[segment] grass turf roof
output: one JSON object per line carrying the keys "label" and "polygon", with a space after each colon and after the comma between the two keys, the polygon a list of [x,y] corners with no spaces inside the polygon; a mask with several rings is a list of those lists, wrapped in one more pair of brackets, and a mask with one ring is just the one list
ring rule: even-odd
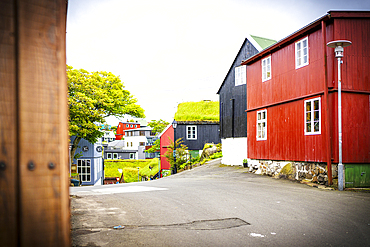
{"label": "grass turf roof", "polygon": [[278,41],[270,39],[256,36],[252,35],[249,35],[262,47],[260,48],[265,49],[270,46],[276,43]]}
{"label": "grass turf roof", "polygon": [[179,103],[177,111],[175,115],[175,120],[178,121],[205,121],[218,122],[219,120],[219,102],[217,101],[202,101],[198,102],[189,102]]}

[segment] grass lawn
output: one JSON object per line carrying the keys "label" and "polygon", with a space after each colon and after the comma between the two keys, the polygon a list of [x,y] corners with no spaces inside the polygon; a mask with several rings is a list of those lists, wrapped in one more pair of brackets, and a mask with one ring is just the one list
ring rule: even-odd
{"label": "grass lawn", "polygon": [[[153,159],[139,160],[104,160],[105,170],[105,177],[120,177],[121,175],[118,169],[122,169],[122,172],[124,176],[124,181],[127,183],[134,182],[138,182],[138,171],[137,167],[140,167],[139,171],[140,181],[142,177],[147,177],[154,176],[158,171],[158,158]],[[150,171],[149,166],[153,167]]]}

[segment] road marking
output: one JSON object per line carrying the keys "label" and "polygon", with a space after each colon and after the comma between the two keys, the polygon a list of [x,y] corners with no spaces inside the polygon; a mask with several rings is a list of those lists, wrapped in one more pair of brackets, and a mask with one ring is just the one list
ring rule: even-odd
{"label": "road marking", "polygon": [[261,237],[262,238],[266,236],[261,234],[255,233],[250,233],[250,236],[255,237]]}

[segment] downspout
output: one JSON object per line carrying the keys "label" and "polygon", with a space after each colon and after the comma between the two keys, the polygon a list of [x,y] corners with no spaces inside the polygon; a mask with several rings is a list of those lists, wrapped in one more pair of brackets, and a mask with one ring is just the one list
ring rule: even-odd
{"label": "downspout", "polygon": [[324,105],[325,119],[324,123],[325,127],[325,133],[326,155],[327,167],[328,185],[332,185],[332,168],[331,151],[332,153],[331,146],[331,132],[330,119],[328,89],[328,80],[327,61],[326,30],[326,24],[324,20],[322,20],[321,23],[322,34],[323,46],[324,70],[325,75],[324,76],[324,99],[323,101]]}

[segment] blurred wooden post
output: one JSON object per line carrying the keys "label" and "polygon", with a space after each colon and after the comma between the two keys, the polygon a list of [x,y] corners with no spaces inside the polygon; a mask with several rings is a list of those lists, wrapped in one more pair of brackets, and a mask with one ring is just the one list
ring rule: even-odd
{"label": "blurred wooden post", "polygon": [[68,168],[68,121],[65,48],[66,20],[66,0],[0,0],[0,246],[70,246],[70,222]]}

